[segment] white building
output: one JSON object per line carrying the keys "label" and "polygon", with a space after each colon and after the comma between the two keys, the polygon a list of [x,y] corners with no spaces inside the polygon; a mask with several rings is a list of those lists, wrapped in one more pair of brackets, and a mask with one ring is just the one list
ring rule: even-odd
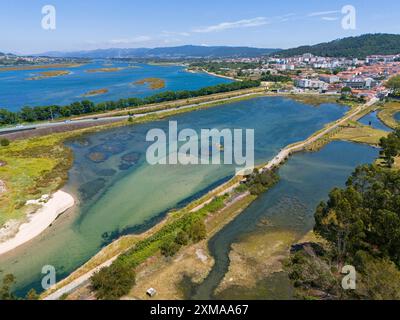
{"label": "white building", "polygon": [[319,79],[322,81],[330,84],[340,82],[340,78],[338,76],[334,75],[331,75],[328,74],[324,75],[320,75]]}
{"label": "white building", "polygon": [[299,79],[295,80],[295,85],[300,88],[307,89],[312,89],[327,90],[329,86],[328,84],[324,82],[319,80],[305,79]]}

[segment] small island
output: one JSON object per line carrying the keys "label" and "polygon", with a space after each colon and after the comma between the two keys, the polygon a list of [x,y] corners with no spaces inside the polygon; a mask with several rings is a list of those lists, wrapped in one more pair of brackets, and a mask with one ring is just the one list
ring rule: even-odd
{"label": "small island", "polygon": [[122,70],[125,68],[117,67],[109,67],[111,68],[106,68],[90,69],[86,70],[87,73],[93,73],[110,72],[117,72]]}
{"label": "small island", "polygon": [[59,70],[57,71],[50,71],[40,72],[38,76],[36,76],[26,79],[29,80],[42,80],[44,79],[57,77],[64,76],[71,74],[71,71]]}
{"label": "small island", "polygon": [[109,90],[105,88],[101,89],[95,90],[90,91],[83,95],[83,97],[91,97],[100,95],[105,94],[109,92]]}
{"label": "small island", "polygon": [[0,67],[0,72],[3,71],[23,71],[34,70],[43,69],[64,68],[75,68],[83,66],[85,64],[79,63],[60,63],[56,64],[38,65],[24,65],[18,66],[4,67]]}
{"label": "small island", "polygon": [[144,78],[146,79],[139,80],[133,83],[136,85],[143,85],[148,84],[148,87],[153,90],[161,89],[165,88],[166,84],[165,80],[158,78]]}

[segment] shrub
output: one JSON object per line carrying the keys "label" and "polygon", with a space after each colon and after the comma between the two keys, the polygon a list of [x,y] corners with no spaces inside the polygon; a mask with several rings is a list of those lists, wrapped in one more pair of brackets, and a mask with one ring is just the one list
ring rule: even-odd
{"label": "shrub", "polygon": [[2,281],[2,285],[0,288],[0,300],[15,300],[16,298],[12,292],[11,291],[12,286],[16,283],[16,279],[14,275],[12,274],[8,274],[4,276]]}
{"label": "shrub", "polygon": [[119,263],[114,263],[109,267],[101,269],[98,273],[94,274],[91,279],[91,287],[95,290],[96,294],[96,298],[100,300],[115,300],[129,293],[130,289],[132,288],[135,283],[135,275],[134,270],[130,268]]}
{"label": "shrub", "polygon": [[5,147],[10,145],[10,141],[8,139],[4,138],[3,138],[1,139],[0,140],[0,145],[4,147]]}
{"label": "shrub", "polygon": [[175,240],[176,243],[183,246],[187,245],[189,243],[190,239],[189,235],[184,231],[180,231],[182,232],[179,232]]}
{"label": "shrub", "polygon": [[27,294],[26,296],[26,300],[39,300],[39,296],[36,291],[35,289],[31,289]]}
{"label": "shrub", "polygon": [[205,223],[203,221],[199,220],[198,221],[194,221],[189,228],[188,232],[191,240],[195,243],[200,242],[200,241],[205,239],[207,235]]}
{"label": "shrub", "polygon": [[168,257],[172,257],[180,250],[181,246],[181,245],[174,241],[166,241],[165,243],[161,245],[161,252],[163,256]]}

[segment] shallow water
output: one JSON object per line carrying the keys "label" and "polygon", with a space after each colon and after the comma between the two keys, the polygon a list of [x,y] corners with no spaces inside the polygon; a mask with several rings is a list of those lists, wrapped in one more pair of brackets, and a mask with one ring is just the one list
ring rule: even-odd
{"label": "shallow water", "polygon": [[360,119],[359,122],[365,125],[371,126],[373,128],[389,132],[389,131],[393,131],[388,127],[378,118],[377,114],[379,113],[377,111],[373,111],[375,112],[372,112]]}
{"label": "shallow water", "polygon": [[[190,73],[180,66],[159,66],[143,64],[135,64],[133,69],[128,67],[132,64],[104,61],[95,61],[88,64],[75,68],[46,69],[11,71],[0,72],[0,108],[5,108],[13,111],[17,111],[24,106],[63,105],[87,99],[96,102],[115,100],[122,98],[149,96],[163,91],[194,90],[223,83],[233,82],[231,80],[212,76],[205,73]],[[160,90],[149,89],[147,85],[138,85],[133,82],[149,77],[165,79],[166,87]],[[38,75],[41,71],[63,70],[72,71],[69,75],[32,81],[27,79]],[[119,67],[126,69],[114,72],[87,73],[86,70]],[[88,92],[100,89],[108,89],[109,93],[91,97],[84,97]]]}
{"label": "shallow water", "polygon": [[[88,135],[69,143],[75,154],[75,160],[66,189],[76,195],[81,204],[78,209],[62,216],[44,233],[29,244],[4,257],[0,257],[0,267],[7,272],[12,272],[17,276],[19,292],[24,292],[33,286],[39,289],[40,271],[43,265],[52,265],[56,267],[58,280],[62,279],[89,259],[106,244],[122,234],[138,232],[148,229],[163,217],[168,210],[180,206],[233,176],[235,171],[233,166],[214,165],[200,166],[149,166],[145,160],[145,152],[150,143],[144,142],[147,131],[153,127],[167,129],[168,121],[164,120],[134,126],[119,128]],[[340,118],[348,109],[335,104],[326,104],[317,108],[282,98],[262,97],[175,116],[170,120],[177,120],[180,128],[191,128],[197,130],[209,128],[246,128],[255,129],[255,157],[258,164],[268,161],[283,147],[294,142],[303,140],[326,124]]]}
{"label": "shallow water", "polygon": [[[206,280],[196,288],[192,289],[191,299],[208,299],[215,298],[213,293],[224,277],[229,267],[229,254],[232,244],[240,241],[247,236],[258,231],[263,228],[262,232],[285,230],[293,231],[300,237],[312,229],[314,222],[314,214],[316,207],[321,201],[326,200],[331,189],[335,187],[343,187],[349,176],[358,165],[372,162],[378,155],[378,150],[368,146],[344,142],[333,142],[321,150],[315,153],[307,153],[295,154],[279,171],[281,178],[280,182],[268,192],[263,194],[231,223],[226,226],[210,240],[209,245],[210,254],[215,258],[215,265]],[[222,293],[216,298],[233,299],[244,298],[261,299],[276,299],[280,298],[289,299],[291,293],[289,281],[283,281],[277,286],[273,285],[275,277],[281,278],[284,274],[279,274],[260,282],[254,289],[237,288],[229,289]],[[265,228],[262,224],[262,220],[267,220],[272,227]],[[272,288],[264,288],[267,284]]]}
{"label": "shallow water", "polygon": [[400,112],[399,112],[395,114],[394,117],[399,123],[400,121]]}

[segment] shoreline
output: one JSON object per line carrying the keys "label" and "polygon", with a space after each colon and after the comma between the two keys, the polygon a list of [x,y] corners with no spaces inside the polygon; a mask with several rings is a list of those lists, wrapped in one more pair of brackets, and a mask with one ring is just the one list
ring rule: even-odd
{"label": "shoreline", "polygon": [[29,221],[19,226],[17,234],[13,237],[0,244],[0,256],[9,252],[34,239],[42,233],[63,213],[75,205],[75,199],[68,193],[60,190],[56,192],[51,196],[50,200],[35,212],[29,219]]}
{"label": "shoreline", "polygon": [[205,73],[212,76],[221,78],[228,79],[234,81],[242,81],[241,79],[237,79],[233,77],[227,76],[222,75],[211,72],[204,69],[198,70],[189,70],[189,68],[186,68],[185,71],[189,73]]}

